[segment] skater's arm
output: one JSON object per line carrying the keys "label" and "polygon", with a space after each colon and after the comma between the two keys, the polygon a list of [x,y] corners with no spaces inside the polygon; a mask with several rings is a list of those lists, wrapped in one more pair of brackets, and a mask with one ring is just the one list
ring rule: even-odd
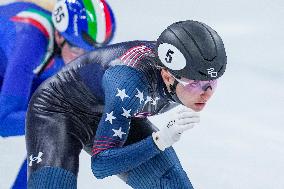
{"label": "skater's arm", "polygon": [[35,27],[25,23],[16,23],[16,35],[14,47],[10,55],[5,73],[4,79],[0,95],[0,134],[2,137],[20,135],[24,134],[24,130],[25,114],[27,107],[31,91],[32,82],[34,78],[33,69],[40,63],[43,58],[47,48],[47,40],[43,33]]}
{"label": "skater's arm", "polygon": [[103,151],[95,156],[92,157],[92,170],[94,175],[99,179],[104,178],[108,176],[115,175],[125,172],[134,168],[142,164],[161,152],[156,146],[151,136],[139,142],[123,147],[111,148]]}
{"label": "skater's arm", "polygon": [[116,66],[106,71],[103,81],[103,86],[105,94],[105,108],[104,113],[98,126],[94,143],[92,162],[92,168],[94,175],[98,178],[103,178],[107,176],[118,174],[134,168],[146,161],[160,152],[153,141],[152,137],[149,137],[144,140],[128,146],[123,146],[127,138],[129,131],[131,118],[144,103],[138,96],[138,91],[143,93],[144,97],[146,98],[148,89],[146,85],[147,81],[135,70],[126,66]]}

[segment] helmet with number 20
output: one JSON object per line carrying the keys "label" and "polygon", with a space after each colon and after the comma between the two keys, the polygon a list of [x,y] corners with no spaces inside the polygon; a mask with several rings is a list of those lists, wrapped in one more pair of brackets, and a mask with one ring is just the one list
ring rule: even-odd
{"label": "helmet with number 20", "polygon": [[99,47],[104,45],[108,43],[112,38],[115,30],[115,21],[113,13],[109,5],[103,0],[58,0],[54,8],[52,15],[52,20],[55,27],[68,42],[74,45],[87,50],[91,50],[95,47]]}

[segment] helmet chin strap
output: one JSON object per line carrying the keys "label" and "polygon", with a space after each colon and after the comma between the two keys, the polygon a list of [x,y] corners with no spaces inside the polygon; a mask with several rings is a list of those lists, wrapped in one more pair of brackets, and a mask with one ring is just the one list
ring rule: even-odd
{"label": "helmet chin strap", "polygon": [[176,91],[176,87],[178,83],[176,79],[173,84],[174,85],[171,84],[169,85],[170,89],[169,93],[174,101],[175,102],[181,104],[183,104],[179,99],[177,96]]}

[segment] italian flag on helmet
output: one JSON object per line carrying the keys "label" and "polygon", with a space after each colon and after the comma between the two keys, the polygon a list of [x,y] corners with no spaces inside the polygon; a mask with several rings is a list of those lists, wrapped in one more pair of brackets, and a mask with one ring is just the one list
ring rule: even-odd
{"label": "italian flag on helmet", "polygon": [[56,4],[54,10],[52,14],[52,20],[54,24],[56,29],[60,32],[67,41],[74,45],[85,49],[90,50],[108,43],[112,39],[115,29],[115,21],[113,13],[109,5],[103,0],[81,0],[73,1],[63,0],[59,0]]}

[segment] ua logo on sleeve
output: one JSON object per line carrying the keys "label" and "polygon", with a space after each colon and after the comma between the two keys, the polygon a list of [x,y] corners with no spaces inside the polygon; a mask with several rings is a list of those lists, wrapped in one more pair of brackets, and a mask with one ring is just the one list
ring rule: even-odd
{"label": "ua logo on sleeve", "polygon": [[40,152],[39,151],[38,156],[34,157],[32,156],[34,155],[30,155],[29,160],[30,158],[29,166],[32,166],[34,161],[36,161],[37,164],[41,162],[42,160],[42,158],[41,158],[43,154],[44,153]]}

